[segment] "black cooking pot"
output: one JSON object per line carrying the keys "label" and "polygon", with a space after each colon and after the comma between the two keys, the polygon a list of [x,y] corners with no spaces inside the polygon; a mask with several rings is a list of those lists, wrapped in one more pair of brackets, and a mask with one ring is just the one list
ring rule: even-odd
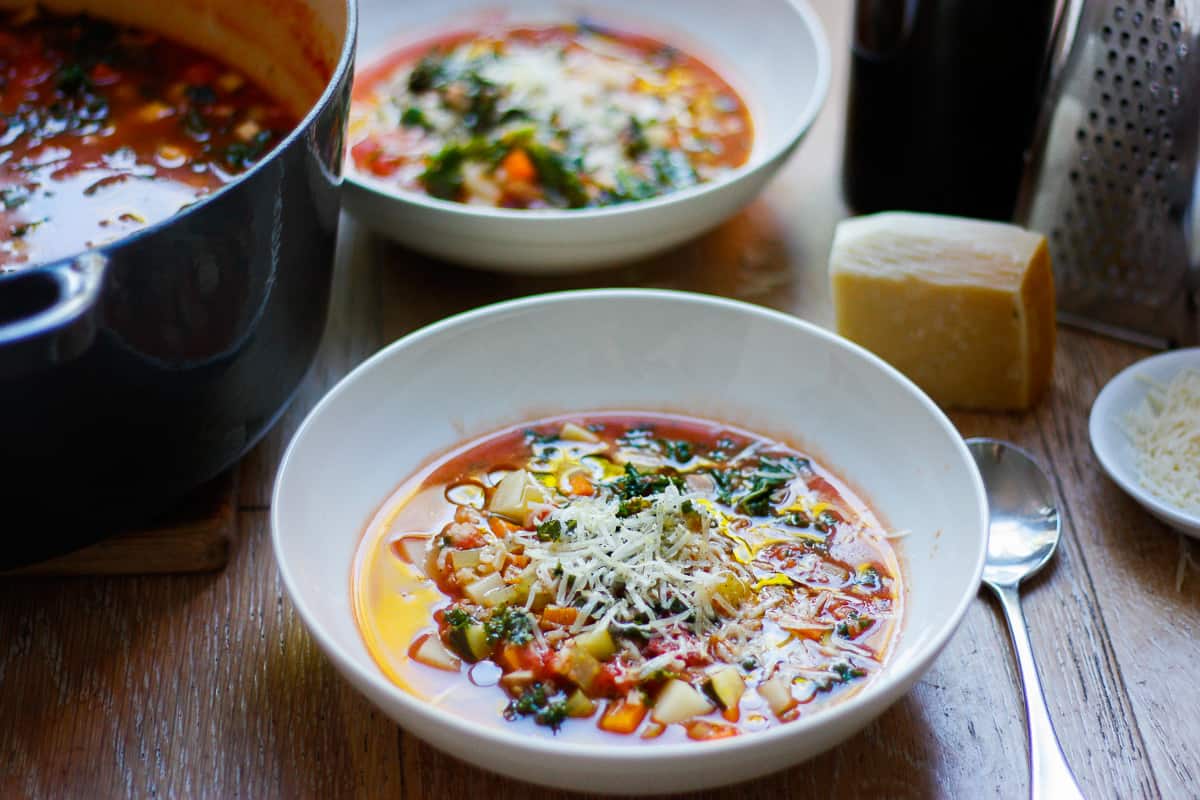
{"label": "black cooking pot", "polygon": [[267,19],[281,6],[294,6],[288,25],[325,25],[312,33],[311,59],[325,58],[325,86],[296,130],[238,181],[172,218],[95,251],[0,278],[0,528],[0,568],[9,568],[74,549],[169,508],[191,489],[232,465],[267,431],[283,411],[312,362],[325,323],[338,219],[342,154],[352,72],[356,12],[351,0],[240,0],[240,11],[260,4]]}

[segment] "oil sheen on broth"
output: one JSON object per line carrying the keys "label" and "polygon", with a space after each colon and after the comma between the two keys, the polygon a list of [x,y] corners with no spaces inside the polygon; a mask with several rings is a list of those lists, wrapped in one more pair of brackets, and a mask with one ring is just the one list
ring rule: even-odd
{"label": "oil sheen on broth", "polygon": [[900,568],[889,539],[872,513],[840,480],[792,447],[717,422],[665,414],[613,412],[547,418],[467,442],[403,482],[370,523],[357,554],[352,584],[357,621],[372,656],[392,681],[415,695],[483,724],[530,735],[631,743],[715,739],[761,731],[816,712],[862,689],[884,665],[896,636],[903,603]]}

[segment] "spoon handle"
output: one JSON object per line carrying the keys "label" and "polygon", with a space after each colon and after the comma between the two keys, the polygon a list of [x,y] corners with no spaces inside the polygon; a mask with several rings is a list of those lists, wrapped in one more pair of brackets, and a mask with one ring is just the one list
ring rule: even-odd
{"label": "spoon handle", "polygon": [[1022,680],[1028,722],[1031,759],[1031,797],[1035,800],[1082,800],[1083,798],[1056,736],[1042,690],[1025,620],[1016,586],[990,585],[998,597],[1008,622]]}

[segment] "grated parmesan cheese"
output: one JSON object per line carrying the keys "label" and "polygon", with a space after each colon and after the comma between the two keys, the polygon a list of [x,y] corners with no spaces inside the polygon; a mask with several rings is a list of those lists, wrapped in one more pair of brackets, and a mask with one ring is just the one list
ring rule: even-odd
{"label": "grated parmesan cheese", "polygon": [[1186,513],[1200,515],[1200,371],[1185,369],[1176,375],[1166,386],[1153,382],[1141,404],[1122,421],[1135,450],[1135,463],[1141,485],[1162,500]]}
{"label": "grated parmesan cheese", "polygon": [[[565,534],[557,541],[542,541],[533,533],[516,533],[536,571],[538,590],[553,595],[556,605],[579,605],[581,609],[572,632],[587,631],[614,623],[638,626],[662,633],[691,620],[698,634],[713,626],[721,617],[714,603],[719,588],[730,579],[752,584],[753,575],[749,568],[730,557],[731,541],[716,533],[717,519],[702,505],[703,496],[670,486],[650,499],[648,508],[627,517],[619,517],[620,502],[615,498],[582,497],[552,511],[548,518],[559,521]],[[686,521],[685,502],[700,520],[699,530],[691,530]]]}

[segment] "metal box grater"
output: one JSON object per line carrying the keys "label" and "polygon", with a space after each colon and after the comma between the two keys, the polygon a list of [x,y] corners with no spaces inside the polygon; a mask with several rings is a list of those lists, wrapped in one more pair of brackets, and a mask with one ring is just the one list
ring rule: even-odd
{"label": "metal box grater", "polygon": [[1200,228],[1196,200],[1200,185],[1197,157],[1200,105],[1200,0],[1074,0],[1065,3],[1052,47],[1043,108],[1017,207],[1017,221],[1048,236],[1055,272],[1060,320],[1155,346],[1174,346],[1200,343]]}

